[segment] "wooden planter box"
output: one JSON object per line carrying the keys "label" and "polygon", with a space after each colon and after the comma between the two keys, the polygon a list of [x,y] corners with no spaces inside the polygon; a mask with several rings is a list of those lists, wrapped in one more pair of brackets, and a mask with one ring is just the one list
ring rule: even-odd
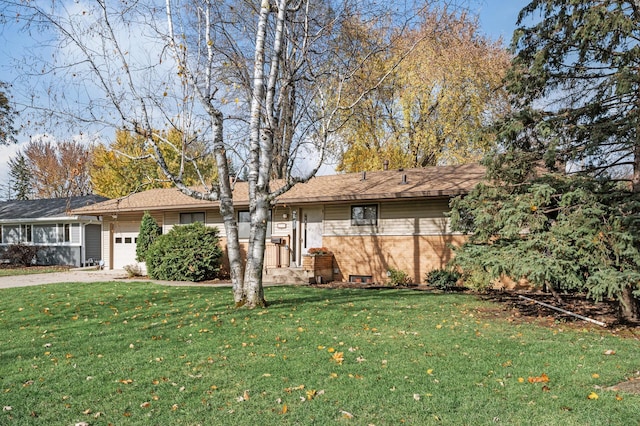
{"label": "wooden planter box", "polygon": [[324,283],[333,281],[333,254],[315,254],[311,255],[303,255],[303,269],[311,275],[311,283]]}

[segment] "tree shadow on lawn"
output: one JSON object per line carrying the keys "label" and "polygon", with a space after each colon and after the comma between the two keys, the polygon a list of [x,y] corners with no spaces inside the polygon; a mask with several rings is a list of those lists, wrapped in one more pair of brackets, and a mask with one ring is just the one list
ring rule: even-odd
{"label": "tree shadow on lawn", "polygon": [[412,303],[406,298],[427,297],[440,298],[448,295],[444,293],[440,293],[419,291],[409,288],[369,287],[363,288],[344,288],[332,289],[310,286],[298,287],[280,287],[286,294],[271,298],[269,298],[270,294],[266,293],[267,302],[270,309],[277,308],[299,307],[305,304],[321,304],[327,302],[331,305],[337,305],[351,303],[367,304],[372,305],[384,298],[385,302],[392,301],[396,301],[404,303]]}

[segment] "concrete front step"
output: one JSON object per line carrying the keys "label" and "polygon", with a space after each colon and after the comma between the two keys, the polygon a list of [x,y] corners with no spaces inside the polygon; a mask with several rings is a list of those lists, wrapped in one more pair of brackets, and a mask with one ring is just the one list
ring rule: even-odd
{"label": "concrete front step", "polygon": [[310,284],[310,277],[307,272],[301,268],[268,268],[263,276],[263,282],[277,284]]}

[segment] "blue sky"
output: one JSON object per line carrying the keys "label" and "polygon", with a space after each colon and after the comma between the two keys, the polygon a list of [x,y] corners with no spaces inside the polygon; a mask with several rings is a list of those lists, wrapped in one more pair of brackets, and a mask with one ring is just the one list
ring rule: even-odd
{"label": "blue sky", "polygon": [[[529,0],[468,0],[469,10],[478,15],[482,32],[494,39],[502,38],[506,47],[510,41],[514,30],[517,17],[520,10],[529,3]],[[24,46],[19,40],[25,34],[13,34],[14,27],[9,26],[0,31],[0,81],[13,81],[15,77],[15,70],[10,65],[10,57],[16,58]],[[8,180],[7,171],[8,173],[7,161],[27,142],[26,137],[21,137],[18,145],[6,146],[0,146],[0,192]],[[0,193],[0,199],[4,199],[6,194]]]}

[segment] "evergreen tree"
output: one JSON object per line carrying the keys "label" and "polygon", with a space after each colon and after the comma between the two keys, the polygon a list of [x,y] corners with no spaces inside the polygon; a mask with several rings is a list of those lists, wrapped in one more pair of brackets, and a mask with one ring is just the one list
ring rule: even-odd
{"label": "evergreen tree", "polygon": [[16,132],[14,125],[14,121],[17,114],[16,112],[10,104],[7,90],[8,86],[5,82],[0,82],[0,145],[12,143],[16,142],[15,136]]}
{"label": "evergreen tree", "polygon": [[629,293],[637,293],[640,280],[640,194],[632,191],[626,185],[610,180],[543,172],[536,175],[534,170],[514,178],[514,167],[525,170],[523,156],[500,155],[493,158],[488,166],[496,180],[483,183],[465,197],[452,201],[452,229],[470,234],[468,242],[456,251],[454,262],[464,272],[467,282],[478,287],[488,287],[495,280],[505,276],[515,280],[526,278],[530,284],[556,292],[562,290],[582,291],[595,300],[610,297],[619,300],[621,318],[630,322],[640,322],[640,305],[637,297],[627,297]]}
{"label": "evergreen tree", "polygon": [[583,171],[601,175],[616,175],[626,166],[636,191],[640,189],[640,28],[640,4],[636,1],[608,0],[534,0],[521,11],[512,44],[515,55],[512,68],[508,76],[508,89],[513,96],[515,110],[519,111],[503,129],[503,141],[506,145],[546,154],[549,160],[579,164]]}
{"label": "evergreen tree", "polygon": [[32,191],[31,180],[31,173],[25,156],[19,152],[15,158],[10,158],[8,163],[10,168],[9,173],[11,180],[10,185],[11,189],[14,194],[14,198],[18,200],[28,200]]}
{"label": "evergreen tree", "polygon": [[136,248],[136,260],[140,262],[146,261],[146,256],[150,246],[158,236],[162,234],[162,229],[148,211],[146,211],[143,216],[141,221],[140,230],[137,241]]}
{"label": "evergreen tree", "polygon": [[[640,323],[640,133],[640,7],[637,2],[616,0],[533,0],[521,11],[512,46],[515,57],[507,78],[515,112],[504,121],[498,130],[503,152],[488,159],[488,182],[477,187],[468,197],[452,202],[452,228],[470,233],[470,239],[457,253],[456,262],[465,272],[470,282],[483,285],[503,274],[514,279],[525,278],[534,285],[585,291],[592,298],[615,297],[620,303],[621,318]],[[570,176],[564,175],[567,168],[575,172]]]}

